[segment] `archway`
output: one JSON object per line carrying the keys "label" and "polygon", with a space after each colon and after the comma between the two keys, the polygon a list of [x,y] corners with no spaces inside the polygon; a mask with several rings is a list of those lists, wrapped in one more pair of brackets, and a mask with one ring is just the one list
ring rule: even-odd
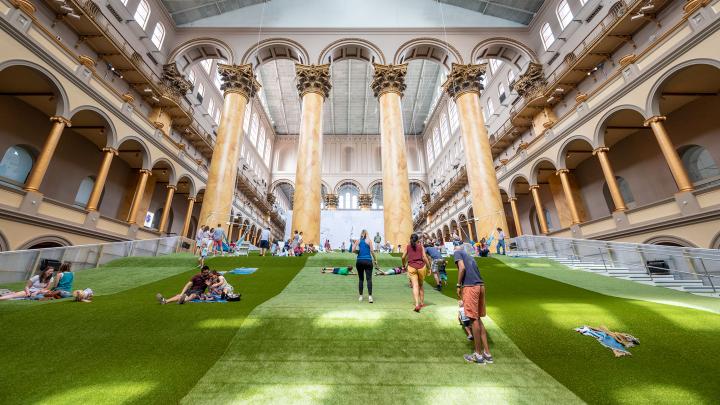
{"label": "archway", "polygon": [[[560,221],[547,221],[548,231],[556,230],[554,225],[559,223],[560,228],[568,227],[572,221],[568,210],[560,211],[557,206],[566,207],[565,197],[557,175],[556,174],[557,168],[554,162],[547,159],[541,159],[533,164],[530,174],[530,184],[539,186],[538,190],[540,197],[540,201],[547,218],[560,218]],[[537,208],[537,204],[533,205]]]}
{"label": "archway", "polygon": [[176,62],[180,71],[185,71],[193,65],[207,59],[218,59],[226,61],[231,64],[234,63],[234,56],[232,48],[227,44],[221,40],[213,38],[195,38],[180,45],[173,50],[168,57],[168,61],[172,62]]}
{"label": "archway", "polygon": [[[149,170],[151,167],[149,150],[142,139],[133,137],[128,137],[121,141],[117,149],[118,155],[112,161],[104,191],[106,196],[98,208],[100,214],[118,219],[126,221],[135,192],[141,169]],[[146,211],[138,211],[139,220],[135,220],[137,224],[143,225]]]}
{"label": "archway", "polygon": [[602,204],[601,193],[601,187],[605,182],[603,172],[597,158],[593,156],[593,147],[589,139],[579,136],[575,136],[566,141],[560,149],[557,160],[559,169],[565,169],[569,170],[568,174],[576,205],[583,221],[607,217],[612,211],[607,210],[606,206]]}
{"label": "archway", "polygon": [[[530,195],[529,182],[523,175],[516,175],[510,182],[509,193],[510,197],[515,197],[518,214],[523,232],[526,233],[531,229],[531,222],[528,218],[531,210],[534,209],[534,204],[532,196]],[[534,231],[533,234],[537,234]]]}

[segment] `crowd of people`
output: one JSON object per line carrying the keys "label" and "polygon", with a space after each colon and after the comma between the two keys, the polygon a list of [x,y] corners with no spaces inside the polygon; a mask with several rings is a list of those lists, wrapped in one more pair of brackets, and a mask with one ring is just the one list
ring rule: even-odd
{"label": "crowd of people", "polygon": [[22,291],[6,291],[0,294],[0,301],[24,299],[29,300],[40,300],[44,301],[67,298],[73,297],[75,301],[82,302],[91,302],[94,295],[93,289],[88,288],[81,290],[73,290],[74,274],[71,270],[71,262],[63,262],[59,266],[44,264],[40,265],[40,272],[29,278]]}

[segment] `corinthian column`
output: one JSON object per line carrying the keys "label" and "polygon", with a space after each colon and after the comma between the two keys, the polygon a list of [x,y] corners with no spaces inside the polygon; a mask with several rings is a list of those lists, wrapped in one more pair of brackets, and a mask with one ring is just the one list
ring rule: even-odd
{"label": "corinthian column", "polygon": [[89,211],[97,211],[98,209],[99,201],[102,194],[113,157],[118,155],[118,151],[113,148],[103,148],[103,159],[90,195],[86,208]]}
{"label": "corinthian column", "polygon": [[522,227],[520,222],[520,218],[517,207],[517,198],[512,196],[509,200],[511,207],[514,222],[517,236],[519,236],[523,235]]}
{"label": "corinthian column", "polygon": [[199,223],[214,226],[225,223],[230,219],[234,188],[237,172],[237,166],[243,134],[242,129],[243,118],[246,106],[260,87],[250,65],[232,65],[218,64],[218,70],[223,82],[220,89],[224,91],[224,99],[220,121],[217,131],[217,136],[210,165],[206,190],[200,214]]}
{"label": "corinthian column", "polygon": [[678,187],[679,191],[691,191],[694,189],[693,184],[689,177],[685,168],[667,132],[663,123],[667,118],[664,116],[654,116],[644,121],[644,126],[649,126],[652,130]]}
{"label": "corinthian column", "polygon": [[159,233],[165,233],[170,230],[166,230],[168,220],[174,194],[178,186],[172,185],[168,185],[167,190],[166,199],[164,204],[158,229]]}
{"label": "corinthian column", "polygon": [[303,242],[319,245],[320,240],[321,179],[322,135],[322,123],[323,103],[331,88],[329,68],[329,64],[321,65],[308,65],[296,64],[297,88],[302,101],[302,113],[300,126],[292,220],[292,229],[303,232]]}
{"label": "corinthian column", "polygon": [[409,180],[406,156],[407,152],[402,116],[401,99],[406,86],[404,81],[407,70],[407,64],[395,65],[386,65],[374,64],[374,76],[371,86],[375,96],[379,98],[380,110],[381,157],[382,161],[384,221],[385,240],[390,241],[395,245],[408,243],[413,227],[412,214],[410,201]]}
{"label": "corinthian column", "polygon": [[540,232],[545,235],[549,233],[549,231],[544,209],[541,198],[539,190],[539,185],[530,185],[529,189],[530,189],[536,210],[537,217],[540,227]]}
{"label": "corinthian column", "polygon": [[481,81],[485,73],[487,64],[470,64],[466,65],[452,64],[451,71],[443,87],[450,97],[454,99],[457,107],[466,158],[466,168],[472,203],[476,228],[478,238],[487,237],[493,233],[496,228],[501,228],[507,232],[507,224],[495,170],[487,131],[481,109],[479,97],[483,88]]}
{"label": "corinthian column", "polygon": [[600,147],[593,150],[593,155],[597,156],[599,162],[607,185],[611,195],[615,209],[613,210],[616,212],[626,211],[627,209],[625,202],[622,195],[616,178],[608,157],[609,148],[605,147]]}
{"label": "corinthian column", "polygon": [[49,118],[53,123],[49,134],[46,139],[42,149],[35,162],[25,184],[24,189],[28,191],[38,191],[43,180],[49,165],[64,129],[71,126],[70,120],[60,116],[54,116]]}

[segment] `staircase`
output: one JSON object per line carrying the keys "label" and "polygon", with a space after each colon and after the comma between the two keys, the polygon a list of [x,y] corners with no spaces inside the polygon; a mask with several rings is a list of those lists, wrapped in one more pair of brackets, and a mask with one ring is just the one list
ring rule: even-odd
{"label": "staircase", "polygon": [[643,284],[663,287],[695,294],[710,296],[720,296],[719,294],[714,292],[713,288],[704,284],[702,280],[692,279],[681,279],[671,274],[650,274],[644,269],[639,269],[620,266],[609,263],[598,263],[571,258],[548,255],[529,252],[518,252],[516,251],[508,254],[515,257],[536,258],[546,258],[557,262],[573,269],[580,270],[616,278],[633,281]]}

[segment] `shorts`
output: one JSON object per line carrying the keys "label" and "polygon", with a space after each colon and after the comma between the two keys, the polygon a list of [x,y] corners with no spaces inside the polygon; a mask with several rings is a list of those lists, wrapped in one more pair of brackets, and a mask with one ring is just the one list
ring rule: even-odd
{"label": "shorts", "polygon": [[417,280],[418,284],[418,285],[422,286],[423,284],[424,279],[427,275],[427,269],[424,265],[421,269],[417,269],[411,266],[408,266],[408,278],[411,280]]}
{"label": "shorts", "polygon": [[475,320],[486,316],[485,295],[485,286],[481,284],[482,285],[466,286],[462,288],[462,297],[465,315],[469,318]]}
{"label": "shorts", "polygon": [[193,295],[193,294],[198,296],[198,297],[202,295],[204,292],[204,290],[189,290],[184,294],[187,296]]}
{"label": "shorts", "polygon": [[432,263],[431,264],[431,272],[434,273],[438,273],[439,270],[444,270],[444,264],[445,260],[443,259],[433,259]]}
{"label": "shorts", "polygon": [[214,246],[222,248],[222,240],[214,240],[213,242]]}
{"label": "shorts", "polygon": [[270,245],[268,240],[261,240],[259,244],[259,247],[262,249],[266,249],[270,248]]}

